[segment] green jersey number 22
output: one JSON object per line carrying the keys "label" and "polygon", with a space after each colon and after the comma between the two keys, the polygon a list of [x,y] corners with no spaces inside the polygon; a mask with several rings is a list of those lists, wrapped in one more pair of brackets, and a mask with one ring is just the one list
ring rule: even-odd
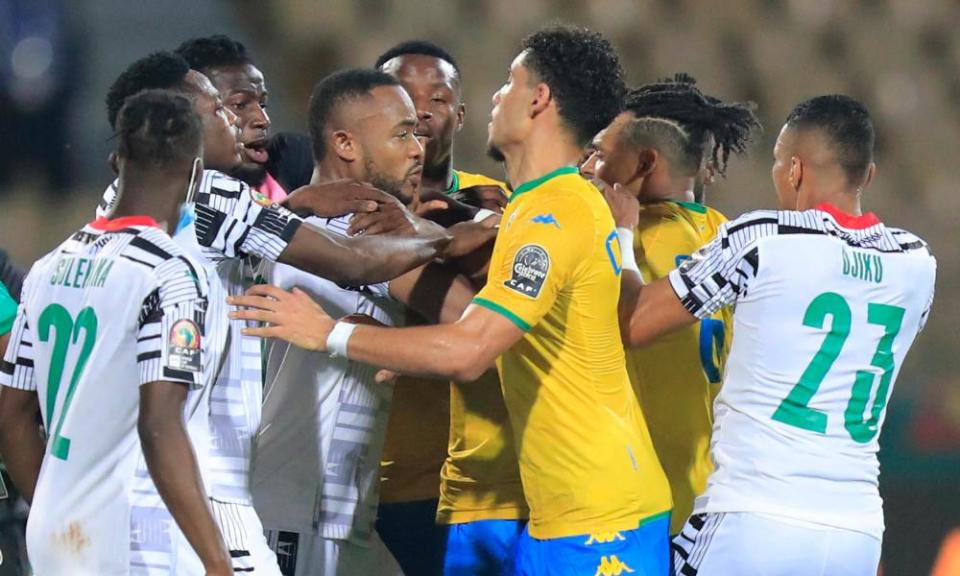
{"label": "green jersey number 22", "polygon": [[[846,299],[837,293],[827,292],[816,297],[807,308],[803,321],[804,326],[823,329],[827,316],[832,316],[832,324],[819,349],[802,374],[800,379],[771,417],[783,423],[822,434],[826,432],[828,415],[823,411],[812,408],[808,405],[840,354],[851,331],[851,309]],[[895,366],[893,343],[902,326],[905,310],[900,307],[870,302],[867,306],[867,323],[884,327],[884,333],[878,343],[870,364],[881,371],[878,388],[868,418],[864,415],[876,377],[875,371],[858,370],[852,386],[851,395],[844,414],[844,427],[853,440],[859,443],[867,443],[877,435],[879,420],[885,408]]]}
{"label": "green jersey number 22", "polygon": [[[81,310],[74,319],[61,304],[51,304],[44,309],[40,315],[38,323],[38,337],[41,342],[48,342],[53,338],[53,346],[47,383],[46,411],[48,432],[54,432],[49,442],[50,451],[53,456],[62,460],[67,460],[70,449],[70,439],[61,435],[62,427],[84,368],[93,349],[97,332],[98,320],[93,308],[87,307]],[[80,352],[64,394],[59,414],[54,413],[61,388],[66,359],[69,348],[78,344],[82,332],[83,334]]]}

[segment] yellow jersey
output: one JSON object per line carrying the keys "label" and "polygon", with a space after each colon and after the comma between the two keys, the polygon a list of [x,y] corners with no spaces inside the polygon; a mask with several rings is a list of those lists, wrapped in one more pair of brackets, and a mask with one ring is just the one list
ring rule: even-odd
{"label": "yellow jersey", "polygon": [[516,188],[502,219],[491,261],[487,284],[473,302],[502,315],[526,332],[521,339],[498,359],[504,397],[513,428],[524,491],[530,510],[529,532],[534,538],[545,539],[636,529],[642,522],[668,514],[671,504],[668,483],[661,468],[627,374],[617,312],[620,289],[620,250],[611,213],[600,192],[572,167],[564,167]]}
{"label": "yellow jersey", "polygon": [[[442,381],[401,376],[396,383],[381,466],[381,502],[390,503],[440,499],[437,518],[439,523],[457,523],[483,519],[510,519],[527,517],[516,461],[499,386],[481,386],[479,382],[464,385]],[[450,193],[477,185],[495,185],[508,190],[503,182],[481,175],[454,170]],[[496,383],[496,374],[484,376]]]}
{"label": "yellow jersey", "polygon": [[[670,483],[674,503],[670,534],[677,534],[692,511],[694,498],[705,490],[707,479],[713,468],[709,453],[713,419],[713,400],[719,389],[726,355],[732,336],[732,309],[724,308],[712,317],[664,337],[648,347],[627,351],[628,372],[644,414],[659,459]],[[726,218],[717,211],[699,204],[682,202],[663,202],[642,206],[633,246],[644,279],[648,282],[664,277],[681,262],[712,239]]]}

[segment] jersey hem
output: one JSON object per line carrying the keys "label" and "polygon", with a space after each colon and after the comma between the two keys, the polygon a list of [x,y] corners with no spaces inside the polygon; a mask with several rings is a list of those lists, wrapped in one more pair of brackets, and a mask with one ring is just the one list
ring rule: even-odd
{"label": "jersey hem", "polygon": [[536,527],[532,521],[528,525],[528,533],[537,540],[547,540],[580,536],[605,532],[623,532],[635,530],[647,524],[669,516],[672,511],[668,510],[642,515],[633,520],[603,524],[579,523],[558,523],[554,526],[546,527]]}
{"label": "jersey hem", "polygon": [[439,525],[451,525],[468,523],[477,521],[492,520],[527,520],[529,516],[527,508],[511,507],[512,508],[494,509],[460,510],[453,510],[448,512],[438,511],[435,522]]}
{"label": "jersey hem", "polygon": [[827,529],[838,529],[851,531],[863,534],[882,540],[884,528],[881,518],[879,530],[866,527],[860,522],[845,522],[827,514],[817,516],[813,513],[800,513],[795,510],[765,506],[749,505],[738,505],[733,503],[725,505],[717,505],[709,504],[701,506],[694,506],[693,514],[741,513],[781,517],[787,521],[792,520],[820,525]]}

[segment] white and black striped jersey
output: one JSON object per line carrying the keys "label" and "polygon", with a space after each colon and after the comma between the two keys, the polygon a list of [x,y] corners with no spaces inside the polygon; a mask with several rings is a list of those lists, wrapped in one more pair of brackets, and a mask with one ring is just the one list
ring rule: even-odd
{"label": "white and black striped jersey", "polygon": [[[302,222],[300,218],[275,204],[242,182],[217,171],[206,170],[203,174],[195,200],[196,218],[195,235],[204,256],[216,267],[217,273],[229,295],[240,295],[253,284],[257,259],[276,261]],[[222,501],[250,505],[252,501],[249,489],[249,466],[252,438],[259,426],[262,400],[262,375],[261,344],[259,339],[242,335],[243,321],[231,321],[231,333],[222,368],[212,391],[210,405],[211,447],[208,474],[211,497]],[[115,182],[105,192],[98,209],[98,214],[110,214],[117,201]],[[181,243],[182,232],[173,238]]]}
{"label": "white and black striped jersey", "polygon": [[882,503],[878,491],[878,438],[893,385],[905,356],[928,317],[933,298],[936,262],[925,242],[908,232],[886,227],[872,214],[853,217],[825,204],[809,211],[756,211],[722,225],[716,238],[668,276],[670,283],[685,308],[701,319],[722,306],[736,305],[734,336],[721,391],[716,401],[712,453],[716,467],[704,495],[696,501],[695,512],[756,512],[864,532],[880,539],[883,531]]}
{"label": "white and black striped jersey", "polygon": [[112,575],[129,573],[128,546],[130,539],[130,503],[136,463],[141,451],[136,428],[140,386],[161,380],[189,385],[187,418],[201,406],[202,390],[215,371],[220,345],[213,333],[222,331],[226,320],[209,314],[212,296],[205,271],[147,217],[129,217],[113,220],[99,219],[83,228],[34,265],[27,278],[0,379],[0,385],[37,392],[48,439],[26,534],[32,563],[38,574]]}
{"label": "white and black striped jersey", "polygon": [[[326,539],[349,540],[368,547],[376,518],[381,459],[392,396],[392,385],[375,382],[377,367],[299,348],[279,340],[267,343],[266,382],[262,426],[256,438],[251,482],[255,505],[267,529],[309,533],[314,531]],[[267,265],[263,275],[272,284],[288,289],[298,287],[306,292],[333,317],[363,313],[388,326],[402,325],[404,307],[389,296],[388,282],[350,289],[284,264]],[[307,222],[334,235],[346,237],[350,216],[331,219],[309,218]]]}

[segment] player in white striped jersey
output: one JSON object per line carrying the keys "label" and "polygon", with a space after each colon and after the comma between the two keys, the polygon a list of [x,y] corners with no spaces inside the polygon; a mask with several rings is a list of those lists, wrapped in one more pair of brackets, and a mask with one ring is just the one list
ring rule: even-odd
{"label": "player in white striped jersey", "polygon": [[[675,570],[681,576],[726,574],[774,576],[792,574],[875,576],[879,561],[883,527],[882,501],[878,492],[878,440],[892,388],[910,346],[927,319],[933,299],[936,262],[926,244],[911,233],[885,226],[873,213],[861,213],[860,196],[873,179],[873,126],[866,108],[847,96],[823,96],[799,104],[788,118],[775,145],[773,174],[780,210],[752,212],[721,226],[716,238],[666,278],[641,288],[638,274],[624,274],[624,338],[629,345],[642,345],[670,330],[706,317],[722,306],[736,306],[733,341],[720,394],[716,400],[712,452],[716,467],[683,532],[674,539]],[[614,192],[612,202],[619,226],[628,224],[624,197]]]}
{"label": "player in white striped jersey", "polygon": [[[376,382],[377,368],[294,347],[284,342],[270,342],[267,369],[268,388],[264,404],[264,421],[257,438],[252,479],[255,505],[270,532],[269,536],[285,574],[300,576],[348,574],[402,574],[399,567],[374,530],[378,499],[379,467],[393,388]],[[423,163],[423,148],[414,134],[419,119],[409,96],[395,78],[376,70],[343,70],[325,78],[314,88],[309,113],[315,160],[313,183],[343,179],[370,181],[407,204],[416,203]],[[349,289],[278,263],[266,272],[268,282],[289,289],[296,286],[308,293],[326,309],[341,315],[363,314],[386,326],[402,324],[405,312],[401,302],[411,302],[411,291],[404,288],[422,278],[417,270],[397,280]],[[307,220],[338,236],[348,237],[351,217]]]}
{"label": "player in white striped jersey", "polygon": [[[97,218],[35,264],[28,276],[0,380],[0,444],[14,479],[32,504],[27,537],[30,560],[37,574],[124,575],[129,573],[131,495],[137,459],[141,449],[161,496],[201,560],[200,573],[232,575],[230,559],[212,514],[184,420],[203,408],[201,398],[212,382],[227,329],[220,291],[212,290],[205,271],[169,238],[202,170],[202,125],[186,98],[167,92],[148,91],[130,99],[120,113],[117,128],[121,191],[127,192],[117,204],[114,219]],[[38,403],[48,437],[44,446],[34,419]]]}
{"label": "player in white striped jersey", "polygon": [[[195,223],[175,236],[177,243],[200,244],[205,265],[212,267],[230,294],[240,294],[254,282],[253,271],[259,259],[285,262],[346,284],[362,285],[389,279],[433,258],[448,239],[443,231],[408,214],[396,200],[372,189],[354,186],[319,186],[304,190],[317,201],[307,202],[314,210],[331,216],[347,213],[373,202],[378,209],[394,216],[386,222],[396,228],[398,222],[421,232],[421,236],[401,238],[379,237],[339,238],[301,223],[301,218],[270,202],[238,180],[219,172],[231,170],[241,160],[236,149],[236,133],[232,133],[233,147],[217,146],[205,151],[206,166],[196,198]],[[210,412],[211,448],[207,476],[215,514],[238,571],[260,574],[278,574],[276,560],[265,539],[260,521],[252,506],[248,477],[252,437],[259,426],[262,392],[260,342],[240,334],[241,322],[235,322],[219,375],[211,393]],[[190,94],[205,126],[205,143],[221,140],[224,116],[233,124],[233,115],[221,107],[219,96],[206,77],[190,68],[178,55],[158,52],[133,64],[115,82],[106,101],[111,120],[124,99],[147,86],[158,85]],[[150,545],[151,554],[137,554],[137,573],[165,574],[164,567],[176,553],[167,539]],[[164,513],[155,509],[156,499],[143,493],[146,510],[143,522],[133,528],[140,533],[157,534]],[[108,215],[117,200],[116,182],[107,189],[98,209],[98,215]],[[159,552],[166,548],[168,561],[161,561]]]}

